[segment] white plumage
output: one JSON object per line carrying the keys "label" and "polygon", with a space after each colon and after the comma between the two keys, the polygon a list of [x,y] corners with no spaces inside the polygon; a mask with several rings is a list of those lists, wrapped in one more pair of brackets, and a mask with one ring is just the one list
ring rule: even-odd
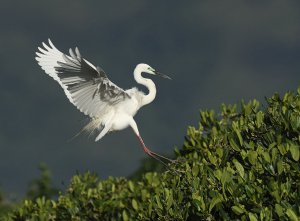
{"label": "white plumage", "polygon": [[90,117],[92,121],[84,128],[92,131],[97,130],[99,131],[96,141],[102,138],[107,132],[121,130],[129,126],[133,129],[143,147],[145,152],[156,159],[162,162],[161,158],[167,160],[172,161],[167,158],[160,155],[148,149],[145,145],[141,137],[136,123],[133,118],[139,109],[143,106],[150,103],[155,99],[156,93],[156,87],[152,80],[142,77],[142,72],[170,79],[169,77],[156,71],[147,64],[138,64],[134,71],[134,77],[137,82],[147,87],[149,91],[147,95],[135,88],[124,90],[109,80],[105,72],[99,66],[98,68],[82,57],[77,47],[75,49],[75,53],[71,48],[69,51],[69,56],[58,50],[49,39],[49,46],[43,42],[43,48],[38,47],[39,52],[36,52],[38,63],[45,72],[60,84],[70,102],[78,108],[82,112]]}

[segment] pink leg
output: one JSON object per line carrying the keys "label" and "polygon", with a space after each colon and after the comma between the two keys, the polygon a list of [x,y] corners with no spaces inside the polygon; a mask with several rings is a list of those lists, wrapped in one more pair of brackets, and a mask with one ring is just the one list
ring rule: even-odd
{"label": "pink leg", "polygon": [[142,136],[137,135],[137,136],[139,140],[142,145],[143,148],[145,152],[146,153],[153,158],[159,161],[165,165],[167,166],[167,164],[161,159],[163,159],[169,162],[175,162],[175,160],[173,160],[158,154],[152,151],[148,148],[146,146],[144,143],[142,138],[140,137]]}

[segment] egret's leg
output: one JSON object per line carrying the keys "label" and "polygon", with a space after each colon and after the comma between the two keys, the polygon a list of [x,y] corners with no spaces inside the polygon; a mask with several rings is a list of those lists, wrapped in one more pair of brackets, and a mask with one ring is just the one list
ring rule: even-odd
{"label": "egret's leg", "polygon": [[143,147],[144,151],[151,157],[155,159],[161,163],[165,166],[173,173],[176,175],[181,175],[179,174],[183,171],[177,171],[179,170],[169,167],[171,166],[166,163],[166,162],[161,159],[163,159],[171,163],[177,163],[177,161],[175,160],[173,160],[158,154],[152,151],[148,148],[146,146],[143,141],[143,140],[140,135],[137,135],[138,138]]}
{"label": "egret's leg", "polygon": [[166,157],[156,153],[152,151],[148,148],[146,146],[144,143],[144,142],[141,136],[139,135],[137,135],[138,138],[140,142],[141,143],[144,150],[148,155],[156,159],[164,164],[166,163],[161,160],[162,159],[163,159],[167,161],[172,162],[172,163],[175,162],[175,161]]}
{"label": "egret's leg", "polygon": [[146,147],[143,140],[139,134],[138,128],[136,123],[133,118],[130,118],[129,121],[129,123],[131,127],[137,136],[145,152],[150,156],[155,159],[159,161],[163,164],[167,166],[167,164],[161,159],[163,159],[169,162],[177,162],[174,160],[172,160],[168,158],[158,154],[152,151]]}

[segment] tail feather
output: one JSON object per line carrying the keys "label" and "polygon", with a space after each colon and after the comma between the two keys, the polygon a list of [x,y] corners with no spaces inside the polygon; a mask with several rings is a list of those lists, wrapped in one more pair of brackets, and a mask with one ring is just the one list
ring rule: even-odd
{"label": "tail feather", "polygon": [[104,128],[104,124],[98,119],[91,119],[89,123],[85,125],[82,129],[69,140],[70,141],[74,139],[80,135],[84,133],[84,134],[88,134],[88,136],[89,138],[97,132],[101,132]]}

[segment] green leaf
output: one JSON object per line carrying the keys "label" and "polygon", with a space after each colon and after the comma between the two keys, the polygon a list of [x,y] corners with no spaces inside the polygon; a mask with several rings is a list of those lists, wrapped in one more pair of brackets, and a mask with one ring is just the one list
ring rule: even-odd
{"label": "green leaf", "polygon": [[87,197],[90,198],[91,197],[93,192],[92,193],[93,189],[88,189],[87,193]]}
{"label": "green leaf", "polygon": [[155,197],[158,208],[162,210],[163,208],[163,207],[160,200],[158,195],[155,195]]}
{"label": "green leaf", "polygon": [[214,174],[217,179],[220,180],[222,176],[222,171],[219,169],[218,169],[214,171]]}
{"label": "green leaf", "polygon": [[298,218],[294,211],[292,209],[288,208],[286,212],[287,216],[291,219],[290,220],[294,221],[298,221]]}
{"label": "green leaf", "polygon": [[290,146],[290,150],[292,157],[295,161],[299,161],[299,146],[293,144]]}
{"label": "green leaf", "polygon": [[229,143],[230,141],[230,145],[232,148],[233,149],[237,151],[240,151],[240,148],[239,147],[236,143],[233,138],[230,138]]}
{"label": "green leaf", "polygon": [[132,199],[132,207],[136,210],[138,210],[138,204],[136,200],[134,199]]}
{"label": "green leaf", "polygon": [[194,145],[195,147],[195,140],[194,139],[190,137],[190,141],[193,147]]}
{"label": "green leaf", "polygon": [[216,205],[219,203],[220,203],[224,200],[222,195],[219,194],[217,195],[211,200],[209,208],[209,212],[211,212],[211,211],[215,206]]}
{"label": "green leaf", "polygon": [[200,208],[201,206],[202,211],[205,211],[206,207],[204,200],[202,196],[200,196],[199,198],[200,204]]}
{"label": "green leaf", "polygon": [[196,207],[197,211],[201,211],[201,202],[199,200],[195,199],[194,198],[192,202],[195,207]]}
{"label": "green leaf", "polygon": [[166,202],[167,206],[166,204],[168,211],[169,209],[172,205],[174,200],[173,199],[173,192],[172,189],[169,193],[168,197],[167,198],[167,204]]}
{"label": "green leaf", "polygon": [[270,145],[271,147],[269,148],[272,148],[271,154],[272,156],[272,162],[275,163],[277,159],[278,155],[277,157],[278,153],[278,149],[273,147]]}
{"label": "green leaf", "polygon": [[279,144],[278,147],[279,152],[280,150],[281,155],[285,155],[287,152],[287,151],[284,145],[283,144]]}
{"label": "green leaf", "polygon": [[208,158],[210,162],[214,165],[216,165],[217,161],[217,157],[213,155],[209,152],[208,153]]}
{"label": "green leaf", "polygon": [[265,152],[262,153],[263,156],[266,162],[270,163],[271,161],[270,154],[269,153],[265,151]]}
{"label": "green leaf", "polygon": [[255,165],[257,160],[257,152],[255,151],[250,150],[248,153],[248,158],[249,162],[253,165]]}
{"label": "green leaf", "polygon": [[274,190],[276,191],[272,191],[271,194],[276,200],[278,202],[282,201],[281,200],[281,197],[279,191],[280,190]]}
{"label": "green leaf", "polygon": [[238,137],[240,144],[241,145],[243,145],[243,139],[239,130],[238,129],[236,130],[235,131]]}
{"label": "green leaf", "polygon": [[112,192],[115,192],[115,188],[116,190],[115,185],[113,182],[111,189]]}
{"label": "green leaf", "polygon": [[262,111],[259,111],[256,115],[256,124],[258,128],[260,128],[262,124],[263,120],[263,117],[264,115]]}
{"label": "green leaf", "polygon": [[232,127],[238,137],[240,145],[243,145],[243,139],[241,135],[239,125],[238,127],[238,122],[232,122]]}
{"label": "green leaf", "polygon": [[128,215],[127,214],[126,210],[123,210],[122,214],[123,220],[124,221],[128,221],[129,219]]}
{"label": "green leaf", "polygon": [[250,221],[258,221],[256,217],[253,213],[249,212],[248,216],[249,216]]}
{"label": "green leaf", "polygon": [[242,165],[236,160],[233,161],[233,162],[238,172],[243,179],[244,177],[244,169]]}
{"label": "green leaf", "polygon": [[223,157],[223,149],[220,147],[219,146],[216,150],[216,152],[220,159],[221,158]]}
{"label": "green leaf", "polygon": [[228,170],[223,170],[222,174],[221,175],[221,182],[224,187],[225,183],[229,182],[231,179],[231,174],[232,173],[228,172]]}
{"label": "green leaf", "polygon": [[149,192],[148,194],[147,190],[143,189],[141,191],[141,195],[142,201],[145,201],[149,196]]}
{"label": "green leaf", "polygon": [[200,210],[205,211],[205,209],[206,207],[202,196],[198,195],[198,193],[193,193],[192,195],[193,203],[199,212]]}
{"label": "green leaf", "polygon": [[192,169],[192,173],[194,177],[198,175],[199,169],[198,165],[194,165]]}
{"label": "green leaf", "polygon": [[134,192],[134,185],[132,181],[130,181],[128,182],[129,188],[131,191],[132,192]]}
{"label": "green leaf", "polygon": [[281,205],[279,204],[275,204],[275,210],[278,216],[280,217],[284,215],[284,211]]}
{"label": "green leaf", "polygon": [[279,175],[283,172],[284,168],[283,165],[283,161],[281,160],[280,159],[277,163],[277,171]]}
{"label": "green leaf", "polygon": [[239,206],[232,206],[231,208],[234,213],[238,215],[240,215],[244,213],[246,211],[244,209]]}

